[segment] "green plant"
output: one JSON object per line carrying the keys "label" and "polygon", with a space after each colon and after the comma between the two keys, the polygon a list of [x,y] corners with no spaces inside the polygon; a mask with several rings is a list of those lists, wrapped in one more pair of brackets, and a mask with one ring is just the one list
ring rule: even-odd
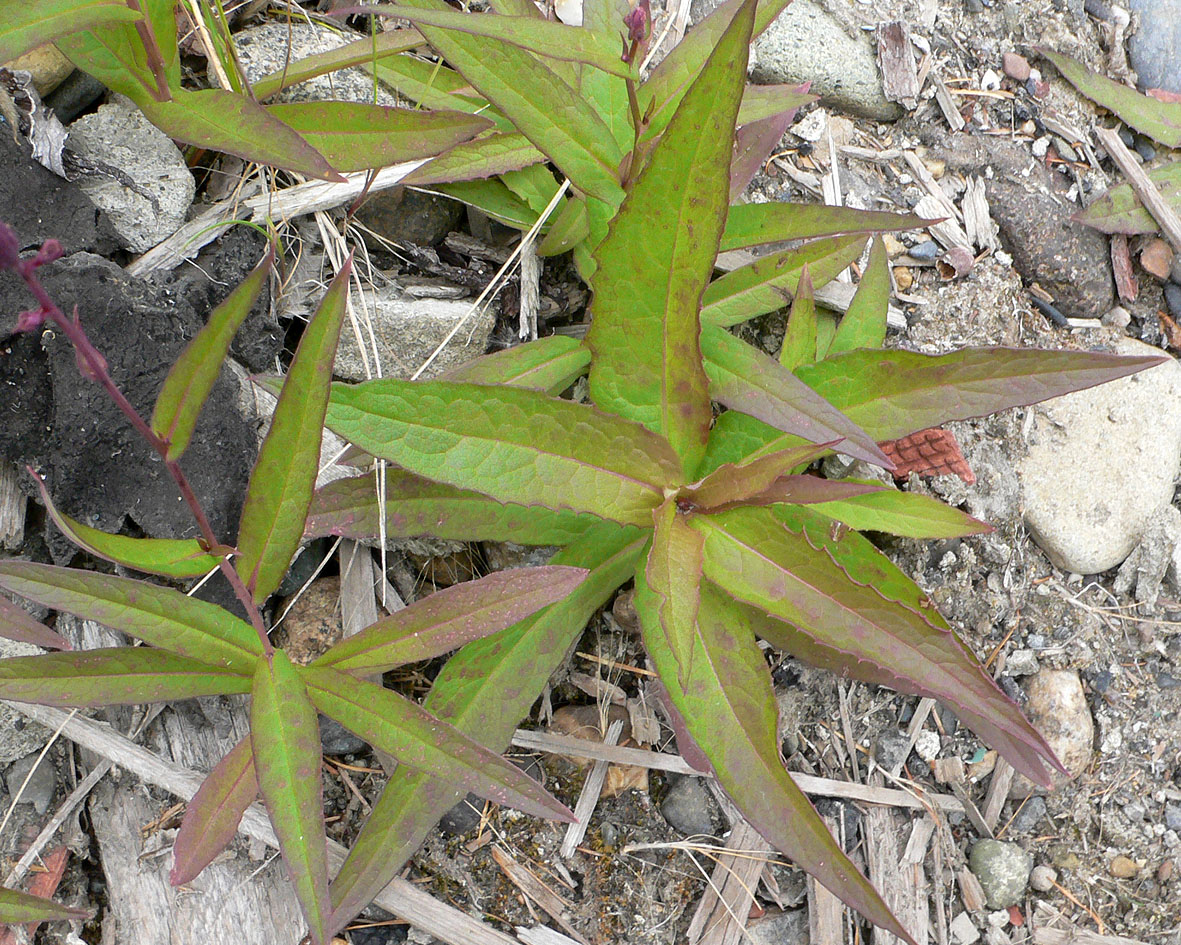
{"label": "green plant", "polygon": [[[298,548],[315,481],[334,353],[344,313],[350,262],[341,269],[303,335],[248,485],[235,547],[220,541],[213,533],[180,465],[232,338],[271,273],[271,253],[213,314],[170,371],[147,422],[122,395],[76,315],[68,319],[47,294],[36,271],[62,254],[52,241],[32,257],[22,258],[13,231],[0,222],[0,270],[13,270],[25,281],[38,306],[18,316],[17,330],[34,330],[47,321],[73,343],[80,372],[104,388],[160,456],[196,519],[202,537],[185,540],[138,538],[102,533],[58,512],[42,485],[42,498],[60,530],[93,554],[132,569],[171,578],[188,578],[217,569],[228,579],[248,619],[164,586],[112,575],[11,560],[0,561],[0,587],[55,609],[100,622],[149,644],[0,660],[0,698],[68,707],[171,701],[206,695],[251,695],[250,734],[218,763],[188,807],[175,845],[174,883],[193,878],[232,838],[245,809],[262,794],[315,942],[326,942],[328,928],[341,924],[330,914],[317,711],[325,713],[407,766],[541,816],[571,819],[571,813],[518,768],[422,709],[418,704],[364,678],[408,662],[428,659],[505,627],[577,590],[586,573],[575,567],[548,567],[500,573],[434,594],[340,642],[307,666],[297,666],[269,641],[261,607],[278,586]],[[65,642],[6,600],[0,607],[0,634],[54,648]],[[17,893],[0,894],[0,921],[23,921],[32,905]]]}
{"label": "green plant", "polygon": [[[888,279],[884,249],[876,245],[851,310],[831,332],[816,318],[804,256],[827,259],[839,235],[713,280],[718,250],[800,235],[810,227],[831,234],[874,225],[875,218],[788,205],[729,208],[731,155],[750,39],[758,19],[754,3],[731,0],[707,32],[712,49],[667,99],[640,99],[633,78],[620,80],[616,132],[586,134],[577,103],[547,123],[532,113],[570,73],[564,62],[522,64],[503,42],[473,63],[469,35],[418,24],[451,65],[513,120],[571,181],[603,233],[590,266],[594,316],[585,343],[555,336],[489,356],[440,381],[381,380],[333,387],[325,423],[365,452],[394,464],[379,503],[366,476],[330,484],[314,500],[307,534],[421,536],[565,545],[553,561],[589,568],[589,578],[568,599],[497,635],[471,643],[446,663],[424,705],[494,748],[503,746],[588,618],[623,583],[634,580],[643,641],[666,692],[684,752],[693,745],[750,822],[773,844],[873,922],[910,941],[877,892],[846,857],[787,773],[778,752],[776,701],[757,637],[808,662],[850,677],[940,699],[1025,775],[1047,785],[1054,754],[911,581],[856,530],[871,529],[916,537],[970,535],[988,526],[932,500],[865,482],[829,482],[803,471],[811,460],[833,449],[889,468],[878,443],[939,424],[1034,402],[1144,369],[1164,359],[990,348],[933,356],[883,349]],[[395,772],[332,887],[333,906],[345,915],[357,911],[393,876],[457,795],[428,774]],[[725,327],[781,305],[794,293],[793,311],[779,361],[738,340]],[[556,397],[588,369],[590,405]],[[588,2],[588,22],[610,22],[611,4]],[[629,17],[630,57],[645,34]],[[793,264],[795,278],[772,281],[778,270]],[[663,116],[659,135],[647,135],[655,115]]]}

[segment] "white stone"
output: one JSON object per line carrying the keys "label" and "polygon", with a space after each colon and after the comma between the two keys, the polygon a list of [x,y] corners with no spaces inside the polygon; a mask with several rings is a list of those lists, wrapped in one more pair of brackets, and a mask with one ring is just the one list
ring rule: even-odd
{"label": "white stone", "polygon": [[[1087,574],[1101,572],[1121,563],[1137,544],[1151,521],[1171,502],[1181,454],[1181,365],[1171,360],[1156,367],[1113,382],[1060,397],[1035,407],[1028,455],[1018,465],[1024,495],[1025,521],[1033,537],[1060,569]],[[1120,340],[1117,351],[1126,355],[1160,355],[1160,350],[1131,339]]]}
{"label": "white stone", "polygon": [[936,732],[929,730],[923,730],[918,735],[915,742],[914,750],[921,759],[927,762],[931,762],[938,756],[941,746],[940,736]]}
{"label": "white stone", "polygon": [[960,912],[952,921],[950,925],[951,936],[958,945],[971,945],[980,939],[980,933],[968,912]]}

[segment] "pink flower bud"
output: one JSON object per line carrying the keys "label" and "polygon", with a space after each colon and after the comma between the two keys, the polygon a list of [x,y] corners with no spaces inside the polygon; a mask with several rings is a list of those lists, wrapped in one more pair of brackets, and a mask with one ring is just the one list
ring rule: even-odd
{"label": "pink flower bud", "polygon": [[651,26],[650,0],[638,0],[635,7],[626,16],[624,22],[628,29],[629,40],[638,43],[647,39]]}
{"label": "pink flower bud", "polygon": [[35,268],[54,261],[60,258],[64,255],[64,251],[59,241],[50,237],[43,243],[36,256],[32,261],[31,266]]}
{"label": "pink flower bud", "polygon": [[27,332],[35,330],[40,327],[45,320],[49,313],[46,309],[41,308],[34,310],[29,310],[22,312],[18,315],[16,327],[16,332]]}

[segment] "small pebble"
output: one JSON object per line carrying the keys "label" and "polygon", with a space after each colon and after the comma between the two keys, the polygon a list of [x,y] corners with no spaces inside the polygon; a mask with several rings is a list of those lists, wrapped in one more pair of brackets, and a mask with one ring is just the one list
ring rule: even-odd
{"label": "small pebble", "polygon": [[889,258],[893,258],[906,252],[905,246],[897,237],[890,233],[887,233],[882,236],[883,243],[887,251]]}
{"label": "small pebble", "polygon": [[1012,651],[1007,655],[1004,666],[1004,672],[1011,676],[1023,676],[1032,675],[1038,672],[1040,667],[1036,653],[1031,649],[1019,649]]}
{"label": "small pebble", "polygon": [[913,286],[914,280],[913,273],[909,268],[902,266],[898,266],[893,269],[894,281],[898,290],[903,292],[907,291]]}
{"label": "small pebble", "polygon": [[1163,672],[1157,675],[1156,680],[1158,686],[1162,689],[1170,689],[1181,688],[1181,680],[1171,674]]}
{"label": "small pebble", "polygon": [[985,8],[982,0],[965,0],[965,7],[969,13],[977,14],[982,13]]}
{"label": "small pebble", "polygon": [[1118,131],[1118,135],[1124,145],[1129,148],[1134,148],[1135,144],[1135,136],[1128,128],[1121,126]]}
{"label": "small pebble", "polygon": [[1181,804],[1170,803],[1165,806],[1165,824],[1167,829],[1181,831]]}
{"label": "small pebble", "polygon": [[[911,249],[910,254],[914,259],[924,262],[933,262],[940,254],[939,245],[932,240],[927,240],[915,246]],[[1181,292],[1181,286],[1178,291]]]}
{"label": "small pebble", "polygon": [[1168,243],[1159,238],[1154,238],[1145,246],[1140,255],[1140,262],[1144,269],[1152,275],[1162,280],[1169,279],[1174,254]]}
{"label": "small pebble", "polygon": [[714,830],[711,813],[711,800],[707,790],[699,778],[683,777],[672,784],[660,807],[663,818],[675,829],[685,836],[701,835],[708,836],[713,834]]}
{"label": "small pebble", "polygon": [[1156,158],[1156,149],[1147,139],[1141,136],[1137,136],[1133,147],[1135,151],[1146,164]]}
{"label": "small pebble", "polygon": [[878,737],[874,747],[874,758],[883,769],[890,771],[900,769],[906,758],[908,752],[909,740],[905,733],[895,730],[888,730]]}
{"label": "small pebble", "polygon": [[982,74],[980,85],[982,90],[987,91],[995,91],[1000,88],[1001,78],[994,70],[987,70]]}
{"label": "small pebble", "polygon": [[1127,856],[1121,855],[1116,857],[1109,863],[1108,870],[1113,877],[1120,878],[1130,878],[1136,876],[1139,870],[1137,864]]}
{"label": "small pebble", "polygon": [[1056,136],[1054,142],[1061,157],[1070,162],[1079,162],[1079,157],[1073,146],[1063,138]]}
{"label": "small pebble", "polygon": [[1031,871],[1030,878],[1030,886],[1035,890],[1041,892],[1046,892],[1053,888],[1059,875],[1051,866],[1040,864]]}
{"label": "small pebble", "polygon": [[[5,779],[10,796],[16,797],[23,785],[24,789],[19,798],[20,803],[27,803],[32,805],[39,815],[47,812],[56,790],[56,774],[52,760],[47,756],[38,764],[39,751],[18,759],[10,766]],[[28,783],[24,784],[27,776]]]}
{"label": "small pebble", "polygon": [[980,933],[968,912],[960,912],[952,921],[950,925],[951,938],[959,945],[971,945],[980,939]]}
{"label": "small pebble", "polygon": [[1044,136],[1035,140],[1031,146],[1031,150],[1034,156],[1040,159],[1045,157],[1048,152],[1050,141],[1049,136]]}
{"label": "small pebble", "polygon": [[1165,859],[1158,868],[1156,873],[1158,881],[1162,883],[1168,882],[1172,878],[1174,871],[1174,864],[1172,859]]}
{"label": "small pebble", "polygon": [[1019,82],[1024,82],[1029,79],[1031,71],[1029,62],[1022,56],[1016,53],[1011,52],[1003,54],[1002,67],[1005,75]]}
{"label": "small pebble", "polygon": [[927,729],[920,732],[917,737],[914,750],[921,759],[929,763],[937,757],[941,747],[941,739],[937,732]]}
{"label": "small pebble", "polygon": [[1181,285],[1171,282],[1165,284],[1164,289],[1164,297],[1169,310],[1170,315],[1175,319],[1181,319]]}
{"label": "small pebble", "polygon": [[1009,924],[1009,914],[1007,909],[991,912],[987,915],[986,920],[990,928],[1002,929]]}
{"label": "small pebble", "polygon": [[1119,306],[1113,306],[1101,319],[1102,324],[1112,328],[1121,329],[1126,328],[1131,320],[1131,315],[1126,308]]}
{"label": "small pebble", "polygon": [[1037,133],[1037,124],[1031,119],[1023,122],[1019,130],[1020,130],[1022,134],[1032,137]]}
{"label": "small pebble", "polygon": [[1010,823],[1010,832],[1015,835],[1025,835],[1034,833],[1046,815],[1047,807],[1045,800],[1041,797],[1036,795],[1030,797],[1022,804]]}
{"label": "small pebble", "polygon": [[1003,909],[1018,903],[1022,898],[1033,864],[1032,858],[1019,844],[987,839],[976,842],[969,856],[969,867],[976,876],[985,894],[987,906],[991,909]]}

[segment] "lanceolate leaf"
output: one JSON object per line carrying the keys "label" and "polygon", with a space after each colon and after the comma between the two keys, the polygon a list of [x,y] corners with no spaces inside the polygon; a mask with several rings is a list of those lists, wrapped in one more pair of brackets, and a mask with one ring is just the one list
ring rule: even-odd
{"label": "lanceolate leaf", "polygon": [[[1154,234],[1160,230],[1160,225],[1142,204],[1129,183],[1125,182],[1114,186],[1079,213],[1074,215],[1073,220],[1107,233],[1121,233],[1127,235]],[[1147,171],[1148,178],[1160,192],[1163,199],[1177,212],[1181,212],[1181,162],[1172,162]]]}
{"label": "lanceolate leaf", "polygon": [[346,172],[383,167],[402,162],[434,156],[488,129],[492,123],[485,118],[460,112],[431,112],[345,101],[309,101],[269,105],[267,111],[293,129],[321,153],[336,170]]}
{"label": "lanceolate leaf", "polygon": [[52,650],[73,650],[72,645],[62,636],[36,620],[22,608],[12,602],[5,595],[0,595],[0,637],[6,639],[30,644]]}
{"label": "lanceolate leaf", "polygon": [[437,185],[434,190],[480,210],[497,221],[520,230],[528,230],[536,221],[536,214],[498,179],[475,179]]}
{"label": "lanceolate leaf", "polygon": [[478,384],[503,385],[541,390],[557,396],[585,372],[590,363],[590,352],[580,341],[567,336],[553,335],[473,359],[449,370],[438,378]]}
{"label": "lanceolate leaf", "polygon": [[235,672],[148,647],[116,647],[100,649],[0,659],[0,698],[63,707],[92,707],[117,704],[133,704],[183,700],[199,696],[238,694],[250,692],[250,678]]}
{"label": "lanceolate leaf", "polygon": [[344,46],[308,56],[286,64],[280,69],[253,83],[251,91],[259,101],[264,101],[284,89],[316,77],[341,69],[376,62],[384,62],[400,53],[425,45],[425,39],[415,29],[400,29],[375,34],[349,43]]}
{"label": "lanceolate leaf", "polygon": [[316,707],[377,748],[391,754],[401,764],[445,781],[454,786],[536,816],[567,821],[574,819],[570,811],[523,771],[397,693],[326,666],[314,666],[301,671]]}
{"label": "lanceolate leaf", "polygon": [[151,122],[170,136],[190,144],[234,155],[247,160],[331,181],[344,180],[317,150],[295,131],[248,97],[221,89],[187,90],[174,90],[172,101],[158,102],[143,94],[134,100]]}
{"label": "lanceolate leaf", "polygon": [[868,264],[847,311],[842,317],[826,354],[830,356],[860,348],[879,348],[884,342],[886,331],[886,316],[891,287],[887,253],[881,237],[873,239]]}
{"label": "lanceolate leaf", "polygon": [[[698,748],[709,758],[720,784],[737,804],[744,816],[766,839],[852,907],[878,925],[912,943],[877,892],[850,861],[784,767],[780,757],[777,705],[765,661],[743,616],[709,585],[703,585],[696,633],[684,644],[692,650],[677,652],[638,607],[645,644],[676,709]],[[693,673],[683,686],[678,683],[678,667],[689,665]]]}
{"label": "lanceolate leaf", "polygon": [[587,214],[585,198],[576,196],[567,200],[556,214],[545,237],[537,246],[537,255],[544,257],[554,256],[575,249],[581,252],[586,252],[586,245],[580,245],[590,235],[590,224]]}
{"label": "lanceolate leaf", "polygon": [[645,568],[637,570],[635,581],[635,606],[645,628],[645,637],[655,634],[662,635],[661,646],[673,655],[675,662],[675,684],[683,688],[688,685],[693,674],[694,640],[698,632],[697,624],[703,569],[703,540],[701,534],[688,526],[675,501],[669,499],[654,515],[655,529]]}
{"label": "lanceolate leaf", "polygon": [[744,124],[736,133],[729,188],[729,201],[737,201],[779,143],[796,114],[793,108],[780,114],[775,114]]}
{"label": "lanceolate leaf", "polygon": [[498,133],[459,144],[410,173],[402,182],[406,185],[425,185],[485,178],[538,163],[544,160],[544,155],[533,146],[525,136],[515,133]]}
{"label": "lanceolate leaf", "polygon": [[16,924],[30,922],[85,919],[90,914],[90,910],[70,908],[47,899],[0,886],[0,924]]}
{"label": "lanceolate leaf", "polygon": [[463,488],[476,488],[502,501],[587,512],[624,523],[647,524],[651,511],[663,501],[665,488],[681,482],[679,464],[664,441],[636,425],[594,409],[526,390],[434,381],[415,383],[385,378],[352,386],[334,385],[326,425],[362,449],[420,475]]}
{"label": "lanceolate leaf", "polygon": [[596,256],[597,269],[593,283],[595,316],[586,339],[593,356],[589,377],[591,397],[599,407],[643,424],[668,439],[689,475],[703,457],[711,414],[707,379],[701,366],[699,310],[702,294],[710,279],[728,202],[728,183],[734,124],[740,102],[755,1],[750,0],[734,19],[669,124],[661,142],[629,192]]}
{"label": "lanceolate leaf", "polygon": [[830,450],[841,441],[836,440],[818,445],[805,444],[762,456],[739,464],[725,464],[715,469],[701,481],[682,491],[681,495],[699,509],[713,509],[720,505],[743,500],[766,491],[779,479],[786,476],[799,466],[807,464]]}
{"label": "lanceolate leaf", "polygon": [[794,295],[803,266],[807,265],[814,285],[824,285],[860,256],[865,242],[864,236],[854,235],[812,242],[798,248],[774,253],[727,273],[710,284],[704,295],[701,319],[704,324],[729,326],[785,307]]}
{"label": "lanceolate leaf", "polygon": [[[409,55],[401,55],[377,61],[373,70],[380,81],[423,108],[490,113],[489,103],[475,92],[466,79],[440,62],[434,62]],[[488,118],[498,114],[493,109]],[[501,130],[508,130],[507,122]]]}
{"label": "lanceolate leaf", "polygon": [[[433,47],[483,95],[513,122],[514,126],[555,162],[578,190],[617,205],[623,196],[616,169],[623,156],[612,134],[588,102],[584,101],[559,74],[524,50],[499,41],[424,25],[421,30]],[[421,9],[448,10],[442,0],[415,0],[408,5]]]}
{"label": "lanceolate leaf", "polygon": [[[602,520],[593,515],[497,501],[481,493],[435,482],[398,469],[386,471],[385,533],[388,539],[429,536],[460,541],[506,541],[529,545],[565,545]],[[369,540],[381,534],[375,476],[368,475],[341,479],[329,483],[316,492],[307,519],[305,539],[328,535]]]}
{"label": "lanceolate leaf", "polygon": [[170,874],[171,885],[177,886],[190,882],[228,845],[236,833],[243,814],[259,795],[250,736],[246,736],[215,766],[189,803],[174,843],[174,865]]}
{"label": "lanceolate leaf", "polygon": [[299,672],[282,651],[275,651],[270,658],[259,659],[253,682],[251,712],[251,742],[258,784],[314,942],[321,945],[327,941],[326,930],[329,910],[327,852],[323,806],[320,739],[317,714]]}
{"label": "lanceolate leaf", "polygon": [[[604,524],[557,554],[551,563],[591,568],[589,577],[570,597],[494,636],[470,643],[444,666],[423,707],[492,748],[507,746],[512,733],[597,608],[608,601],[615,588],[632,577],[645,539],[637,529],[620,529]],[[364,907],[400,870],[438,820],[460,797],[454,785],[401,768],[394,773],[352,848],[333,885],[334,927],[339,927]]]}
{"label": "lanceolate leaf", "polygon": [[1108,354],[987,347],[970,349],[934,357],[905,351],[862,350],[849,352],[797,369],[796,376],[878,441],[898,438],[945,422],[987,415],[1010,407],[1027,405],[1135,373],[1165,361],[1166,357],[1141,356],[1127,357]]}
{"label": "lanceolate leaf", "polygon": [[772,202],[731,205],[719,251],[726,251],[786,240],[815,238],[842,235],[865,235],[886,231],[896,231],[919,228],[930,223],[911,214],[899,214],[882,211],[868,211],[832,206]]}
{"label": "lanceolate leaf", "polygon": [[801,382],[796,384],[792,374],[771,358],[720,328],[705,325],[702,334],[702,344],[712,397],[730,408],[749,414],[783,431],[820,443],[843,439],[838,451],[887,468],[893,467],[871,437],[852,420]]}
{"label": "lanceolate leaf", "polygon": [[152,430],[169,444],[166,459],[178,460],[189,443],[202,408],[218,377],[233,338],[265,286],[274,263],[274,248],[270,245],[263,260],[212,312],[206,324],[192,340],[170,370],[156,401],[150,424]]}
{"label": "lanceolate leaf", "polygon": [[792,371],[800,365],[810,363],[817,359],[817,318],[812,281],[808,267],[805,265],[801,271],[778,359],[780,364],[787,370]]}
{"label": "lanceolate leaf", "polygon": [[529,16],[471,14],[448,10],[399,5],[378,4],[364,7],[364,13],[407,19],[419,26],[436,27],[452,32],[462,32],[489,39],[501,41],[547,58],[586,64],[622,78],[634,77],[636,66],[622,62],[617,38],[599,34],[591,30]]}
{"label": "lanceolate leaf", "polygon": [[859,531],[878,531],[910,538],[950,538],[990,532],[992,527],[930,496],[889,489],[813,505],[812,509]]}
{"label": "lanceolate leaf", "polygon": [[191,598],[175,590],[115,576],[19,561],[0,562],[0,586],[56,610],[60,610],[107,625],[167,651],[241,673],[252,673],[257,655],[262,652],[258,636],[251,626],[216,605]]}
{"label": "lanceolate leaf", "polygon": [[747,85],[744,90],[743,97],[737,120],[739,126],[762,121],[775,116],[786,115],[793,117],[799,108],[817,100],[819,96],[807,92],[808,82],[801,85]]}
{"label": "lanceolate leaf", "polygon": [[[745,508],[693,520],[705,536],[705,576],[740,600],[798,628],[805,637],[842,655],[841,667],[856,677],[945,700],[961,719],[992,744],[1020,771],[1041,784],[1049,782],[1043,762],[1054,758],[1041,736],[1024,720],[950,630],[918,588],[865,540],[851,531],[833,541],[828,522],[798,507],[777,506],[773,512]],[[785,522],[815,524],[804,533],[801,524],[789,529]]]}
{"label": "lanceolate leaf", "polygon": [[1181,147],[1181,104],[1163,102],[1143,95],[1123,84],[1091,72],[1087,68],[1071,58],[1044,48],[1037,50],[1052,62],[1067,80],[1083,94],[1114,113],[1130,126],[1170,148]]}
{"label": "lanceolate leaf", "polygon": [[305,328],[248,485],[238,536],[240,554],[234,565],[258,604],[267,598],[279,585],[300,542],[317,475],[323,425],[337,343],[346,307],[351,256],[328,288],[315,315]]}
{"label": "lanceolate leaf", "polygon": [[459,648],[466,643],[502,630],[542,608],[571,594],[586,577],[587,572],[579,568],[550,566],[514,569],[495,573],[479,579],[458,584],[425,597],[392,615],[337,643],[311,665],[364,674],[386,671],[402,664],[430,659]]}
{"label": "lanceolate leaf", "polygon": [[23,0],[4,0],[0,5],[0,62],[7,62],[38,46],[72,32],[125,22],[129,23],[142,18],[138,12],[129,8],[122,0],[40,0],[36,3],[28,3]]}

